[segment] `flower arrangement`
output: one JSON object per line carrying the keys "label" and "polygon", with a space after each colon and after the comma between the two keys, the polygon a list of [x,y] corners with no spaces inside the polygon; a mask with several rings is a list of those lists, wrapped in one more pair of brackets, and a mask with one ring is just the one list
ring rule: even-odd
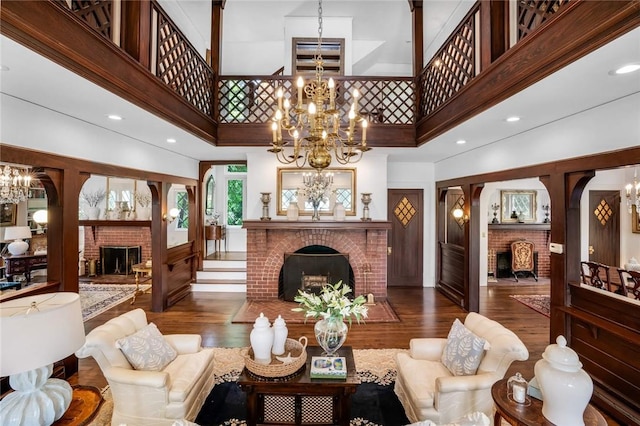
{"label": "flower arrangement", "polygon": [[103,189],[99,189],[92,192],[86,192],[83,190],[80,195],[81,199],[87,203],[89,207],[97,207],[106,197],[106,191]]}
{"label": "flower arrangement", "polygon": [[367,317],[368,309],[364,304],[366,300],[364,296],[361,295],[352,300],[346,295],[352,291],[349,286],[340,281],[335,284],[328,284],[323,287],[319,295],[298,290],[298,295],[294,296],[294,301],[299,303],[300,307],[291,309],[293,312],[305,312],[305,318],[326,319],[330,318],[337,319],[341,321],[346,318],[351,326],[353,316],[357,322]]}
{"label": "flower arrangement", "polygon": [[147,207],[151,204],[152,198],[151,194],[147,192],[135,192],[134,194],[134,198],[137,203],[142,207]]}

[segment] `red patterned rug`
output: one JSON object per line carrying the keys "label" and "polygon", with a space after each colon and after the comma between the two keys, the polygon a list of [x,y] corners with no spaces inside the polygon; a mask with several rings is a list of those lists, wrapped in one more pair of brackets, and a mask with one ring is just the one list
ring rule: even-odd
{"label": "red patterned rug", "polygon": [[[300,312],[292,312],[291,309],[300,306],[295,302],[290,302],[279,300],[247,300],[232,319],[232,323],[253,323],[257,317],[262,313],[273,321],[279,315],[289,323],[305,323],[304,314]],[[364,321],[368,323],[395,322],[400,322],[391,305],[386,301],[376,301],[375,305],[368,305],[368,316]],[[313,323],[315,320],[308,320]]]}
{"label": "red patterned rug", "polygon": [[514,299],[528,307],[550,318],[550,296],[546,295],[510,295],[510,297]]}

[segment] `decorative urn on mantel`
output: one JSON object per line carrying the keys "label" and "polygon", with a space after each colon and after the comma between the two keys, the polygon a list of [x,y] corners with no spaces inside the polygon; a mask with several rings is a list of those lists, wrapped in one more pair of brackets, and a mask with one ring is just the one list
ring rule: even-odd
{"label": "decorative urn on mantel", "polygon": [[592,395],[593,383],[589,375],[582,369],[582,365],[575,351],[566,346],[568,341],[561,335],[556,338],[556,344],[552,344],[547,347],[542,355],[542,359],[535,364],[534,371],[536,379],[540,387],[543,399],[542,413],[546,419],[557,425],[568,426],[584,426],[583,415]]}

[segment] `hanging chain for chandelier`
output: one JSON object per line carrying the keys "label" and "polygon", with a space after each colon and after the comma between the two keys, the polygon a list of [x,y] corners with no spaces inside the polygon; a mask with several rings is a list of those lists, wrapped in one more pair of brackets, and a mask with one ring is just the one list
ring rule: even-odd
{"label": "hanging chain for chandelier", "polygon": [[625,192],[627,207],[629,214],[633,213],[632,212],[632,206],[636,205],[635,206],[636,212],[640,215],[640,183],[637,179],[637,167],[634,171],[633,183],[628,183],[625,187]]}
{"label": "hanging chain for chandelier", "polygon": [[16,167],[5,164],[0,168],[0,203],[5,204],[15,204],[27,200],[32,179],[29,173],[29,169],[22,167]]}
{"label": "hanging chain for chandelier", "polygon": [[[359,161],[362,157],[363,153],[370,150],[366,140],[367,120],[359,115],[358,106],[359,91],[355,88],[352,93],[353,101],[348,116],[348,128],[342,129],[339,111],[336,107],[336,83],[331,77],[328,82],[323,80],[324,71],[322,54],[323,18],[322,0],[320,0],[318,8],[318,41],[315,54],[315,79],[306,84],[300,76],[297,80],[297,102],[292,112],[290,98],[285,98],[283,88],[278,88],[276,93],[278,105],[271,125],[272,133],[272,148],[267,151],[275,154],[278,160],[284,164],[294,164],[301,169],[307,164],[319,173],[332,163],[332,151],[337,162],[343,165]],[[356,140],[356,122],[361,124],[362,133],[360,141]],[[291,141],[283,139],[283,128],[293,143],[293,147],[286,147]],[[305,109],[303,104],[303,92],[310,101]]]}

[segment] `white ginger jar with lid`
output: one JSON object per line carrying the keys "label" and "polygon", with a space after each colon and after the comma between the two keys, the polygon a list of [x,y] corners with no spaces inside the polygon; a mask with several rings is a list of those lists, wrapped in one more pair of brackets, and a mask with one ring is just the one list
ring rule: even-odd
{"label": "white ginger jar with lid", "polygon": [[283,355],[285,352],[285,344],[288,334],[288,329],[286,326],[285,320],[279,314],[278,317],[274,322],[273,327],[274,334],[274,338],[272,350],[272,354],[277,355]]}
{"label": "white ginger jar with lid", "polygon": [[250,341],[254,356],[254,361],[259,364],[267,365],[271,363],[271,351],[274,339],[274,333],[268,318],[262,313],[256,319],[253,326],[253,329],[250,334]]}
{"label": "white ginger jar with lid", "polygon": [[593,389],[593,383],[591,378],[583,369],[576,352],[566,346],[567,342],[564,336],[560,335],[556,340],[556,344],[552,344],[547,347],[540,360],[535,364],[534,372],[541,391],[543,400],[542,413],[547,420],[559,426],[584,426],[583,415],[592,395]]}

